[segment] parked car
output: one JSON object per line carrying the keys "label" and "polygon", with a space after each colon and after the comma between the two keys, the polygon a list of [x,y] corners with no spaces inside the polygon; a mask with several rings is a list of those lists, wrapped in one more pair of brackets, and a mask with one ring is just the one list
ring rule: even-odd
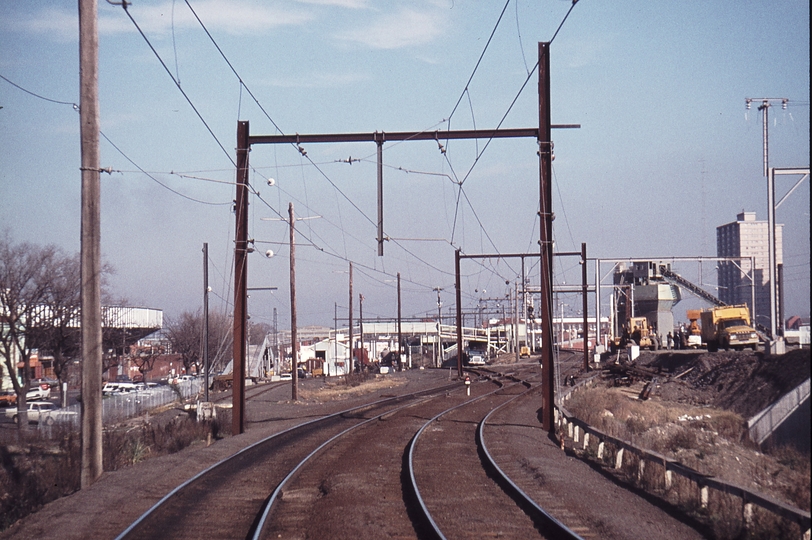
{"label": "parked car", "polygon": [[[58,421],[67,421],[76,417],[79,413],[57,408],[53,403],[47,402],[32,402],[28,404],[28,418],[29,422],[39,423],[41,422],[47,425],[51,425]],[[6,416],[11,418],[15,424],[19,422],[18,411],[16,408],[10,408],[5,411]]]}
{"label": "parked car", "polygon": [[117,384],[117,388],[115,393],[129,393],[137,391],[138,388],[136,384],[131,382],[121,382]]}
{"label": "parked car", "polygon": [[58,388],[59,384],[58,380],[47,378],[39,378],[31,380],[31,387],[37,386],[41,386],[45,385],[49,388],[53,389],[54,388]]}
{"label": "parked car", "polygon": [[108,382],[103,386],[102,391],[102,396],[110,396],[120,394],[128,393],[137,391],[138,387],[136,383],[128,382]]}
{"label": "parked car", "polygon": [[0,395],[0,406],[7,407],[11,406],[15,406],[17,402],[17,394],[12,390],[4,390]]}
{"label": "parked car", "polygon": [[150,393],[155,392],[158,388],[159,384],[152,382],[139,382],[135,384],[135,391],[143,393]]}
{"label": "parked car", "polygon": [[49,386],[45,385],[41,385],[30,388],[26,394],[26,401],[32,401],[45,400],[49,399],[51,390]]}

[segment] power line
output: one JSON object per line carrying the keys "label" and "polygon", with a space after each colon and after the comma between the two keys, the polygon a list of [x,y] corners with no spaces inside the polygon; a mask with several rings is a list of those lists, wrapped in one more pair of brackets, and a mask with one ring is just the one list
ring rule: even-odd
{"label": "power line", "polygon": [[[104,132],[100,131],[100,135],[117,151],[141,173],[145,175],[169,191],[179,196],[194,202],[210,205],[227,205],[231,202],[220,203],[210,202],[201,200],[188,196],[173,189],[156,178],[150,173],[145,170],[133,160],[110,139]],[[39,99],[52,103],[72,106],[75,111],[79,112],[79,106],[74,103],[52,99],[33,92],[13,82],[1,74],[1,78],[13,86],[26,93]],[[118,170],[106,169],[103,171],[110,173],[115,172],[124,173],[133,171],[124,171]],[[197,179],[217,182],[213,180],[199,178]]]}
{"label": "power line", "polygon": [[202,204],[216,206],[231,205],[231,202],[221,202],[221,203],[205,201],[188,196],[170,187],[156,178],[154,176],[143,169],[136,163],[103,133],[99,132],[105,140],[129,162],[139,170],[143,174],[155,182],[169,191],[185,199]]}
{"label": "power line", "polygon": [[122,6],[126,14],[154,54],[166,72],[170,77],[204,126],[231,163],[232,163],[236,169],[237,164],[214,133],[197,108],[181,86],[179,81],[173,75],[159,54],[130,13],[127,8],[128,5],[125,1]]}
{"label": "power line", "polygon": [[470,83],[473,79],[497,29],[511,0],[507,0],[487,41],[479,58],[476,63],[474,68],[461,94],[452,110],[452,111],[448,118],[450,128],[450,121],[463,98],[468,91]]}
{"label": "power line", "polygon": [[79,105],[75,103],[56,100],[54,99],[48,98],[33,92],[13,82],[1,74],[0,76],[3,80],[15,87],[24,92],[42,100],[58,104],[70,105],[75,109],[73,110],[79,111]]}

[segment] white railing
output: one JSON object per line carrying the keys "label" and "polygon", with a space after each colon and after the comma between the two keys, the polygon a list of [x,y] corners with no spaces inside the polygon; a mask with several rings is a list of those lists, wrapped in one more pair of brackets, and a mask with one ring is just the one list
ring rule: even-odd
{"label": "white railing", "polygon": [[783,396],[777,401],[766,408],[751,418],[747,422],[747,427],[750,439],[760,445],[796,410],[800,407],[803,402],[809,399],[810,393],[810,379],[808,379]]}
{"label": "white railing", "polygon": [[563,388],[554,410],[555,421],[563,445],[565,439],[570,440],[573,446],[581,446],[582,450],[593,449],[599,462],[603,462],[613,453],[614,469],[621,469],[631,459],[637,462],[637,479],[641,480],[646,470],[646,463],[658,466],[663,476],[663,485],[667,493],[675,484],[675,475],[692,482],[696,500],[700,507],[712,513],[710,490],[738,497],[741,503],[742,520],[746,529],[751,525],[754,507],[760,507],[788,521],[797,523],[800,528],[802,540],[809,540],[812,524],[810,513],[761,493],[722,480],[699,472],[663,455],[637,446],[630,442],[610,435],[580,420],[563,406],[573,393],[592,384],[596,377],[592,377],[581,381],[573,387]]}

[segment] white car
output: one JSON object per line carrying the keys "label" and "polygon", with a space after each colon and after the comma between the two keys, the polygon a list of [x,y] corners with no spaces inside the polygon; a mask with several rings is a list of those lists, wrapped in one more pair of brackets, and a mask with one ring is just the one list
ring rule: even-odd
{"label": "white car", "polygon": [[51,391],[49,386],[45,385],[39,385],[31,388],[26,394],[26,400],[29,401],[45,400],[49,399]]}
{"label": "white car", "polygon": [[[32,402],[27,404],[28,408],[28,422],[37,423],[41,422],[47,425],[51,425],[58,421],[64,421],[71,420],[79,414],[77,412],[58,409],[53,403],[47,402]],[[6,416],[11,418],[15,424],[19,422],[17,407],[6,410]]]}
{"label": "white car", "polygon": [[105,383],[102,389],[102,396],[108,396],[113,394],[118,391],[119,383],[111,382],[107,382],[109,383]]}

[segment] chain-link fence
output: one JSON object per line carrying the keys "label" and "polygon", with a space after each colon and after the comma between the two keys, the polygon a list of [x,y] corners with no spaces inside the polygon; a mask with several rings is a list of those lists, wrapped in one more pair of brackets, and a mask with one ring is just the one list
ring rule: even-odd
{"label": "chain-link fence", "polygon": [[[123,393],[115,393],[109,396],[105,396],[102,401],[102,421],[105,426],[134,417],[143,415],[152,410],[178,400],[184,400],[197,395],[203,391],[204,380],[192,380],[181,380],[177,384],[156,386],[141,390]],[[81,404],[76,404],[63,409],[58,409],[39,421],[38,426],[40,430],[46,430],[57,425],[76,429],[80,429],[81,419]]]}

